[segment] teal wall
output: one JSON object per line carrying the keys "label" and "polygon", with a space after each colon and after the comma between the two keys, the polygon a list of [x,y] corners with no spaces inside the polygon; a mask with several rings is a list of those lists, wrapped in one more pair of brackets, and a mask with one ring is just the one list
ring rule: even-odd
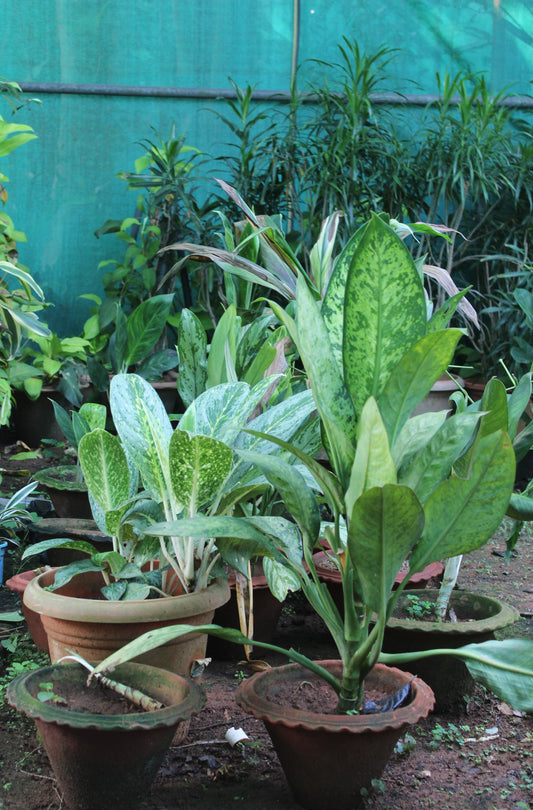
{"label": "teal wall", "polygon": [[[1,51],[0,74],[13,81],[199,88],[229,88],[228,76],[241,85],[249,83],[261,90],[289,90],[293,44],[293,0],[129,0],[2,0]],[[85,292],[101,292],[98,263],[116,250],[112,236],[97,240],[93,232],[107,219],[132,215],[136,198],[115,175],[131,168],[142,151],[136,142],[151,135],[151,126],[167,136],[173,121],[190,143],[215,156],[224,150],[227,132],[207,109],[218,103],[210,100],[40,93],[41,105],[20,111],[16,120],[32,125],[39,137],[1,162],[10,179],[7,211],[29,239],[19,246],[21,262],[28,266],[55,305],[48,322],[62,334],[79,330],[89,306],[76,297]],[[304,88],[306,75],[320,76],[324,69],[308,59],[336,61],[341,36],[356,37],[362,50],[373,51],[384,45],[399,49],[390,67],[391,80],[380,89],[416,93],[436,93],[436,71],[465,69],[486,72],[489,83],[496,91],[509,84],[513,93],[529,93],[533,76],[533,13],[530,0],[395,0],[302,0],[299,37],[300,87]],[[7,119],[10,110],[4,103],[0,112]]]}

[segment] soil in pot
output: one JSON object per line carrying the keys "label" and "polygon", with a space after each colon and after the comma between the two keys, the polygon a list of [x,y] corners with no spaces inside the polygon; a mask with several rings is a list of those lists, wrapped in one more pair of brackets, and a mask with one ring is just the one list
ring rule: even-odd
{"label": "soil in pot", "polygon": [[[264,722],[278,756],[296,802],[307,810],[322,810],[327,807],[348,810],[361,806],[374,781],[380,778],[398,740],[405,729],[428,715],[433,706],[433,694],[426,684],[406,673],[394,668],[377,665],[367,677],[367,699],[391,695],[410,681],[410,694],[405,703],[391,711],[373,714],[343,715],[335,714],[336,699],[327,688],[325,702],[322,685],[318,685],[309,671],[298,665],[288,665],[261,672],[241,683],[236,693],[236,701],[243,709]],[[342,665],[337,661],[321,661],[322,665],[339,676]],[[331,712],[323,711],[324,701]]]}
{"label": "soil in pot", "polygon": [[[442,648],[456,648],[471,643],[478,643],[494,639],[496,632],[518,621],[520,615],[516,609],[494,598],[457,590],[453,591],[450,601],[450,608],[455,621],[436,622],[431,612],[419,619],[413,618],[409,611],[410,604],[409,596],[422,600],[429,605],[433,605],[438,595],[438,589],[426,589],[422,591],[404,591],[386,628],[383,646],[383,652],[396,653]],[[441,656],[436,656],[406,664],[405,668],[415,672],[430,685],[435,694],[436,706],[439,711],[457,711],[465,708],[465,699],[473,692],[474,682],[465,665],[457,659]]]}
{"label": "soil in pot", "polygon": [[[135,664],[121,665],[113,675],[116,679],[142,691],[163,704],[163,708],[147,712],[131,709],[131,704],[101,691],[101,686],[88,691],[85,685],[87,674],[85,669],[76,664],[63,664],[38,669],[20,676],[8,686],[7,695],[10,704],[34,720],[48,755],[64,800],[72,810],[115,810],[122,807],[135,810],[144,798],[178,727],[203,706],[205,699],[200,688],[190,680],[156,668]],[[56,695],[52,700],[41,700],[43,688]],[[69,701],[76,705],[71,709]]]}

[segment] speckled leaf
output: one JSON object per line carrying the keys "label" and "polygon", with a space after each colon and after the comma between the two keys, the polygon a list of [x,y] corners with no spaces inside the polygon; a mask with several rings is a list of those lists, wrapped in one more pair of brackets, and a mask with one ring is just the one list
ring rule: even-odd
{"label": "speckled leaf", "polygon": [[366,228],[355,251],[347,276],[344,315],[343,350],[344,377],[358,414],[369,396],[378,398],[393,369],[405,353],[426,331],[426,302],[421,278],[409,251],[390,227],[375,215]]}
{"label": "speckled leaf", "polygon": [[194,313],[187,309],[182,309],[178,330],[179,373],[177,383],[177,389],[185,406],[189,406],[191,402],[205,390],[207,377],[207,340],[206,333],[200,321]]}
{"label": "speckled leaf", "polygon": [[169,464],[171,485],[178,503],[183,506],[189,516],[193,516],[200,507],[211,501],[226,479],[231,468],[233,456],[231,449],[220,441],[202,435],[190,436],[187,432],[177,429],[171,437],[169,449]]}
{"label": "speckled leaf", "polygon": [[448,329],[437,332],[432,332],[424,336],[409,348],[394,367],[378,400],[379,405],[391,444],[393,445],[403,426],[415,408],[430,391],[432,386],[447,369],[452,360],[455,349],[463,331],[458,329]]}
{"label": "speckled leaf", "polygon": [[423,538],[411,556],[411,568],[413,572],[420,571],[430,562],[467,553],[483,545],[497,529],[505,513],[514,486],[515,468],[514,452],[508,435],[501,430],[480,440],[475,446],[470,462],[469,478],[461,478],[455,475],[444,481],[434,490],[425,503],[426,525]]}
{"label": "speckled leaf", "polygon": [[102,429],[97,429],[83,436],[79,444],[78,452],[81,468],[89,491],[101,508],[106,512],[116,509],[129,499],[130,493],[130,473],[125,453],[118,438]]}
{"label": "speckled leaf", "polygon": [[160,500],[168,493],[168,483],[166,479],[168,468],[168,447],[172,433],[172,427],[162,401],[149,383],[136,374],[121,374],[112,378],[110,389],[110,403],[115,426],[125,449],[139,470],[145,488]]}
{"label": "speckled leaf", "polygon": [[350,478],[350,483],[345,496],[347,514],[350,515],[355,502],[364,491],[373,487],[396,483],[396,469],[390,451],[388,437],[376,401],[371,397],[364,405],[358,425],[358,439],[356,452]]}
{"label": "speckled leaf", "polygon": [[356,570],[361,586],[364,604],[369,608],[383,614],[397,575],[404,561],[421,535],[424,524],[424,515],[423,510],[414,492],[407,487],[393,484],[388,484],[383,487],[375,487],[363,493],[354,506],[348,534],[348,548],[352,564]]}
{"label": "speckled leaf", "polygon": [[365,224],[353,234],[337,258],[324,296],[321,312],[328,331],[332,354],[339,368],[343,366],[342,354],[344,319],[344,303],[348,271],[358,244],[367,225]]}
{"label": "speckled leaf", "polygon": [[252,388],[244,382],[223,383],[207,390],[194,401],[181,418],[178,424],[179,428],[193,434],[202,434],[232,444],[237,434],[244,426],[265,393],[272,384],[273,378],[266,378]]}
{"label": "speckled leaf", "polygon": [[318,305],[303,279],[299,278],[297,284],[297,346],[312,389],[327,437],[331,461],[335,470],[342,480],[348,480],[353,460],[356,424],[354,408],[342,376],[341,370],[337,365],[332,354],[327,327],[324,322]]}

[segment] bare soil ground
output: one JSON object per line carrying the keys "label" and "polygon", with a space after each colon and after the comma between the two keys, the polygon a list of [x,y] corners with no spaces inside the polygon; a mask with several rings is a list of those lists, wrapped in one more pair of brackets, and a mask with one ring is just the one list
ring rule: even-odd
{"label": "bare soil ground", "polygon": [[[514,712],[499,699],[478,687],[459,714],[433,715],[408,732],[365,805],[368,810],[517,810],[533,810],[533,719]],[[208,696],[206,708],[192,720],[188,739],[169,751],[142,810],[227,810],[238,807],[250,807],[256,810],[291,810],[296,807],[263,724],[244,714],[232,699],[239,680],[247,675],[241,650],[236,647],[233,660],[214,660],[201,677]],[[0,708],[0,810],[74,810],[63,803],[48,762],[32,723],[3,704]],[[505,550],[505,530],[501,531],[482,549],[467,556],[462,565],[459,587],[502,598],[517,607],[522,617],[511,634],[533,638],[533,534],[529,531],[519,542],[509,564],[502,555]],[[297,595],[287,601],[276,631],[275,643],[293,645],[318,659],[336,656],[322,625]],[[249,739],[233,748],[224,737],[230,727],[243,728]],[[0,591],[0,611],[16,606],[15,596],[2,587]],[[0,654],[0,684],[12,657],[5,648]],[[25,475],[12,479],[4,472],[3,491],[14,479],[18,488],[28,480]],[[21,640],[19,650],[28,650],[28,659],[33,657],[31,641]],[[260,655],[274,665],[284,663],[280,657]],[[0,465],[5,470],[12,467],[5,452]],[[17,463],[23,469],[32,466],[28,460]],[[309,768],[320,767],[320,762],[312,762]]]}

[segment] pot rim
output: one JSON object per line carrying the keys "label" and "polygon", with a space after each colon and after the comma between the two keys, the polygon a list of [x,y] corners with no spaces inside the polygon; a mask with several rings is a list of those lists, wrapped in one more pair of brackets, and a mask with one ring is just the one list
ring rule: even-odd
{"label": "pot rim", "polygon": [[[410,680],[413,693],[411,703],[388,712],[364,715],[337,715],[304,711],[275,703],[263,697],[258,690],[272,678],[287,677],[294,680],[310,675],[309,670],[299,664],[288,664],[258,673],[241,683],[236,690],[236,702],[248,713],[270,725],[280,725],[290,728],[302,728],[310,731],[323,730],[335,733],[357,733],[398,729],[411,725],[427,715],[433,708],[435,699],[432,690],[424,681],[408,672],[382,664],[376,664],[371,673],[379,675],[386,672],[393,675],[398,682],[398,689]],[[342,662],[337,660],[318,661],[317,663],[340,676],[342,669]]]}
{"label": "pot rim", "polygon": [[[226,578],[216,578],[204,589],[190,593],[145,600],[116,601],[69,596],[59,593],[46,590],[46,586],[51,584],[58,568],[54,568],[41,574],[29,581],[24,593],[24,604],[36,612],[54,618],[82,622],[117,623],[132,622],[151,622],[166,619],[176,619],[189,618],[220,606],[230,599],[230,590]],[[94,575],[101,575],[100,572],[86,572],[77,575],[78,580]],[[141,618],[129,616],[132,613],[141,613]]]}
{"label": "pot rim", "polygon": [[[80,729],[95,729],[105,731],[117,731],[144,730],[173,726],[201,710],[205,704],[206,698],[204,691],[200,685],[191,679],[163,669],[149,665],[130,662],[119,666],[113,672],[114,679],[118,674],[122,680],[132,679],[137,682],[133,686],[142,688],[155,677],[162,688],[174,688],[180,691],[182,697],[177,702],[156,711],[114,715],[104,715],[73,711],[55,704],[41,701],[30,693],[29,686],[41,681],[50,681],[58,671],[79,671],[81,683],[86,680],[87,672],[79,663],[57,663],[35,669],[18,676],[7,686],[7,698],[10,705],[34,720]],[[151,691],[156,698],[157,687],[152,687]]]}
{"label": "pot rim", "polygon": [[[450,604],[454,605],[465,595],[474,597],[483,604],[496,606],[498,610],[485,618],[453,622],[435,622],[403,618],[392,616],[387,620],[387,627],[393,629],[407,632],[412,629],[421,632],[436,633],[444,635],[442,636],[480,633],[484,633],[503,628],[519,620],[520,616],[519,611],[512,606],[494,597],[490,597],[484,594],[479,594],[469,591],[454,590],[451,595]],[[403,592],[402,597],[412,594],[420,598],[425,595],[429,601],[434,601],[439,590],[435,589],[409,590]]]}

